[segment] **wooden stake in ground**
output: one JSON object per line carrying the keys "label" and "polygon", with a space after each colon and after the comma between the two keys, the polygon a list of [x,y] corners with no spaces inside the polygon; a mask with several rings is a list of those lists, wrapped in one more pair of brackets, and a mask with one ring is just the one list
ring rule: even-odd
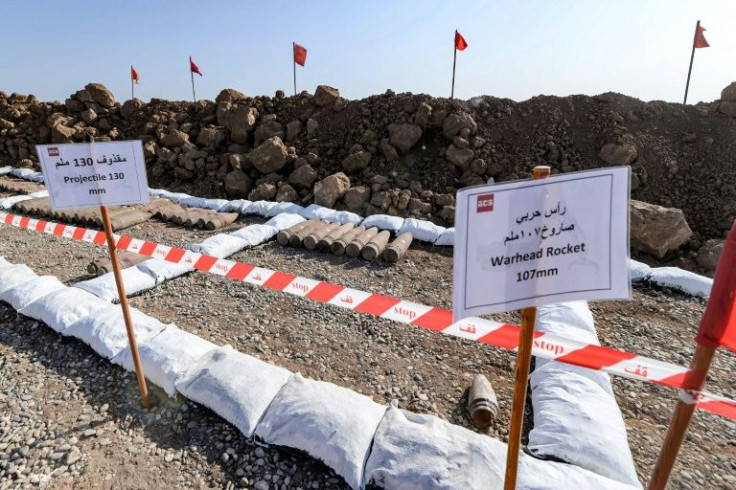
{"label": "wooden stake in ground", "polygon": [[696,406],[697,394],[689,390],[702,391],[716,348],[722,346],[736,352],[736,223],[732,227],[719,260],[709,300],[702,318],[696,338],[697,346],[684,382],[685,390],[680,390],[680,398],[677,405],[649,484],[649,490],[662,490],[666,487],[678,453],[687,431]]}
{"label": "wooden stake in ground", "polygon": [[137,379],[141,393],[142,403],[145,408],[150,408],[150,402],[145,377],[142,368],[128,303],[116,250],[114,238],[107,205],[100,207],[104,229],[106,236],[116,284],[127,332],[130,347],[136,372]]}
{"label": "wooden stake in ground", "polygon": [[[525,407],[528,379],[530,369],[531,355],[537,310],[536,307],[528,307],[521,310],[521,327],[514,385],[513,401],[509,433],[504,486],[504,490],[515,490],[516,482],[518,466],[518,460]],[[550,173],[550,166],[536,166],[533,171],[533,179],[538,179],[548,177]]]}

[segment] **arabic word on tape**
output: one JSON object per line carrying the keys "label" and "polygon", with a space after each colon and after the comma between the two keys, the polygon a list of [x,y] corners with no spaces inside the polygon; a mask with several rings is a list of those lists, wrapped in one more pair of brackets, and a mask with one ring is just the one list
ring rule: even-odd
{"label": "arabic word on tape", "polygon": [[454,315],[456,320],[467,316],[499,312],[572,300],[619,299],[631,297],[628,270],[629,245],[628,230],[628,209],[630,170],[627,166],[559,175],[543,179],[467,188],[458,191],[455,225],[454,272]]}

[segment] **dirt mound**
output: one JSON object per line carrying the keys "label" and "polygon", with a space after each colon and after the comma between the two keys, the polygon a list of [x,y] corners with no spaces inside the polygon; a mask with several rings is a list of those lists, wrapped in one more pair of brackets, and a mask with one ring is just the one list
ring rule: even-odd
{"label": "dirt mound", "polygon": [[286,200],[307,204],[315,201],[315,186],[334,173],[344,172],[350,180],[329,191],[337,197],[334,207],[366,214],[383,213],[418,217],[451,226],[454,215],[454,193],[458,188],[483,183],[490,178],[501,181],[530,177],[531,168],[540,164],[552,165],[553,173],[596,168],[608,165],[630,164],[633,172],[632,198],[683,210],[695,233],[687,247],[696,251],[706,239],[721,237],[736,216],[736,172],[733,165],[736,152],[736,119],[727,115],[728,100],[690,106],[655,101],[647,103],[618,94],[559,97],[540,96],[521,102],[484,96],[463,101],[389,92],[353,102],[343,99],[335,88],[318,87],[315,97],[305,92],[291,98],[278,91],[274,97],[249,97],[229,88],[221,92],[215,101],[179,102],[154,99],[148,104],[133,99],[120,104],[102,84],[90,84],[63,102],[40,103],[34,96],[0,93],[0,158],[13,165],[35,166],[34,144],[83,140],[89,134],[100,140],[142,138],[151,184],[217,198],[223,196]]}

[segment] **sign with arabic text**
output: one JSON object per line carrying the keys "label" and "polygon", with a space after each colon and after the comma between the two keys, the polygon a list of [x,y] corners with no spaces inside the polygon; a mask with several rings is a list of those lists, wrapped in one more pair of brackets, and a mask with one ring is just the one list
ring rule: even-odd
{"label": "sign with arabic text", "polygon": [[564,174],[543,179],[474,187],[460,190],[457,195],[454,259],[454,316],[456,320],[467,316],[493,313],[572,300],[630,299],[628,211],[630,169],[626,166],[607,169]]}
{"label": "sign with arabic text", "polygon": [[148,202],[148,187],[141,141],[125,141],[67,144],[37,145],[37,150],[53,210],[106,205],[130,205]]}

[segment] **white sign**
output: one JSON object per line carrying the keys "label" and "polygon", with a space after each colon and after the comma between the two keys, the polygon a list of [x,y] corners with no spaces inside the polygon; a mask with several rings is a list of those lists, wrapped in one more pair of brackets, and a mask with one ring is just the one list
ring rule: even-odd
{"label": "white sign", "polygon": [[126,141],[46,145],[37,145],[37,150],[53,210],[106,205],[128,205],[148,202],[148,187],[141,141]]}
{"label": "white sign", "polygon": [[630,299],[628,215],[630,170],[627,166],[600,170],[571,173],[542,179],[468,188],[458,191],[455,227],[454,270],[454,320],[468,316],[499,312],[565,301],[587,299]]}

